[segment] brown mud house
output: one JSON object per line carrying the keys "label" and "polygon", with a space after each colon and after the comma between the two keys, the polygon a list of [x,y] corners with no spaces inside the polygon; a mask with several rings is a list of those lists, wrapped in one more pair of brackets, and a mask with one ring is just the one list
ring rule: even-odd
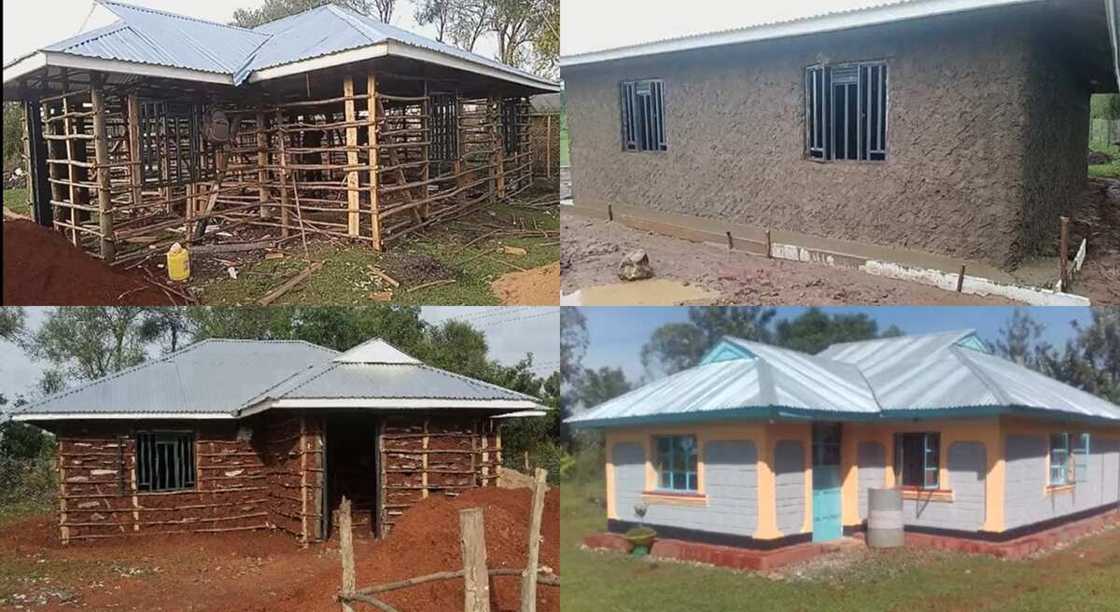
{"label": "brown mud house", "polygon": [[606,518],[610,532],[622,532],[642,522],[665,538],[759,550],[775,550],[806,542],[826,542],[863,529],[869,514],[868,489],[898,488],[903,498],[901,518],[905,531],[951,546],[997,545],[1083,519],[1120,512],[1120,407],[990,353],[973,331],[964,331],[836,344],[815,355],[732,338],[723,339],[696,366],[651,383],[567,419],[570,426],[602,430],[605,437]]}
{"label": "brown mud house", "polygon": [[570,123],[575,211],[695,240],[713,242],[760,254],[861,264],[868,260],[899,262],[921,268],[957,272],[961,259],[1008,270],[1034,255],[1053,255],[1061,215],[1075,214],[1086,180],[1090,93],[1118,91],[1109,25],[1115,21],[1114,3],[1103,0],[914,0],[884,3],[874,7],[564,57],[561,64]]}
{"label": "brown mud house", "polygon": [[502,452],[498,417],[541,415],[541,406],[531,397],[426,365],[375,338],[343,353],[300,341],[205,340],[163,357],[49,397],[13,415],[13,419],[37,425],[55,434],[58,444],[59,513],[62,543],[139,535],[278,528],[305,542],[322,541],[332,532],[331,518],[343,495],[353,500],[357,523],[383,536],[407,508],[430,495],[454,496],[469,488],[495,485]]}
{"label": "brown mud house", "polygon": [[109,262],[122,262],[148,255],[154,248],[211,237],[206,228],[213,221],[268,230],[286,238],[296,233],[357,239],[378,250],[410,232],[456,215],[480,203],[514,196],[532,184],[529,136],[529,97],[559,90],[555,83],[500,63],[405,31],[330,3],[250,30],[106,0],[97,0],[93,28],[3,66],[3,100],[23,102],[33,218],[64,233],[76,245]]}

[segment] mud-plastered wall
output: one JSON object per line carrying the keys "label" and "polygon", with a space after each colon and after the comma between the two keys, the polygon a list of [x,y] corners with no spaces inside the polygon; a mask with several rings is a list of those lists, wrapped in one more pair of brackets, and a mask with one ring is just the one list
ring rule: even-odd
{"label": "mud-plastered wall", "polygon": [[[611,204],[885,246],[898,247],[1013,266],[1027,253],[1022,230],[1028,204],[1046,197],[1034,179],[1026,178],[1026,155],[1048,160],[1054,153],[1030,148],[1027,133],[1036,111],[1029,110],[1037,80],[1032,19],[995,11],[975,11],[966,16],[946,16],[884,26],[565,68],[564,75],[571,134],[573,181],[577,206],[603,210]],[[887,157],[883,162],[817,162],[806,158],[804,71],[808,65],[885,60],[889,71]],[[667,152],[623,152],[620,140],[619,81],[650,78],[663,79]],[[1050,106],[1065,105],[1065,89],[1054,92]]]}
{"label": "mud-plastered wall", "polygon": [[[57,429],[58,449],[60,534],[63,542],[142,535],[196,532],[212,533],[263,528],[268,526],[266,477],[264,465],[251,442],[251,431],[233,424],[142,422],[123,424],[75,422]],[[137,431],[191,431],[194,435],[195,482],[193,487],[175,491],[149,492],[140,490],[137,484]]]}
{"label": "mud-plastered wall", "polygon": [[323,487],[324,464],[322,420],[302,413],[273,411],[260,416],[254,425],[260,432],[257,447],[266,467],[266,480],[269,524],[307,542],[322,540],[321,524],[322,512],[321,502]]}

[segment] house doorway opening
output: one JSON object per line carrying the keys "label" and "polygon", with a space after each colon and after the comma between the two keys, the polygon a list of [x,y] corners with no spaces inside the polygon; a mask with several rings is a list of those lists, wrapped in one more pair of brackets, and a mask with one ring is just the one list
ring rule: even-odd
{"label": "house doorway opening", "polygon": [[355,534],[376,534],[377,484],[376,443],[377,422],[374,417],[362,414],[333,414],[326,419],[325,451],[326,459],[325,487],[324,498],[326,506],[323,513],[325,523],[323,532],[332,536],[338,523],[337,515],[343,496],[351,500],[353,529]]}
{"label": "house doorway opening", "polygon": [[812,430],[813,530],[812,541],[817,542],[826,542],[842,537],[841,449],[841,425],[837,423],[815,423]]}

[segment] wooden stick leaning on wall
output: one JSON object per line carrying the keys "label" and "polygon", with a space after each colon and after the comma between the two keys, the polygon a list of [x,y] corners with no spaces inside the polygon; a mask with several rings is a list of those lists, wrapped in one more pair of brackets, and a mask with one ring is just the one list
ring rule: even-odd
{"label": "wooden stick leaning on wall", "polygon": [[100,247],[102,260],[111,264],[115,255],[115,241],[113,235],[113,205],[110,195],[110,179],[109,156],[107,141],[105,99],[100,74],[95,73],[91,75],[92,82],[91,97],[95,154],[97,166],[96,174],[98,186],[97,190],[101,239]]}

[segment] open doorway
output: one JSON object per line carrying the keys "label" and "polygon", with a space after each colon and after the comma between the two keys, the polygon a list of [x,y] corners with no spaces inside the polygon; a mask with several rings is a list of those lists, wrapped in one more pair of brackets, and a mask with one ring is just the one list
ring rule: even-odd
{"label": "open doorway", "polygon": [[375,446],[377,426],[375,417],[361,414],[336,414],[326,418],[326,472],[325,476],[326,490],[323,496],[328,505],[324,514],[324,533],[332,535],[337,524],[337,513],[344,495],[351,500],[354,534],[376,534],[377,482],[377,471]]}

